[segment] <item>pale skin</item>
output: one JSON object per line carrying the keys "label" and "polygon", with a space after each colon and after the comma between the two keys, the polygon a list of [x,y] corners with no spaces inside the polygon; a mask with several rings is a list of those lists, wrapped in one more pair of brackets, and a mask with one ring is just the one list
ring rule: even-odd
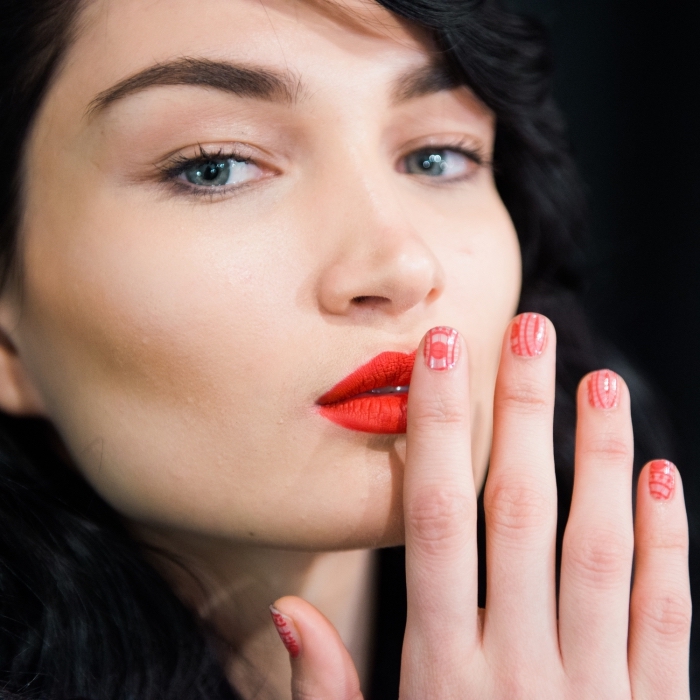
{"label": "pale skin", "polygon": [[[84,10],[77,36],[35,122],[26,150],[22,225],[16,274],[0,299],[0,406],[10,413],[43,415],[55,425],[82,475],[125,517],[137,538],[176,551],[206,585],[198,588],[182,571],[155,560],[180,596],[221,638],[222,663],[244,697],[356,699],[366,680],[372,578],[371,549],[406,542],[409,609],[402,668],[402,698],[686,699],[690,608],[685,511],[680,476],[670,500],[651,498],[647,467],[640,478],[636,520],[633,526],[630,495],[632,446],[628,393],[622,382],[616,408],[594,408],[580,390],[575,494],[564,546],[558,618],[554,588],[555,491],[551,431],[556,333],[549,322],[542,354],[527,359],[512,352],[509,337],[521,285],[518,239],[489,169],[495,130],[493,115],[465,87],[406,90],[436,59],[423,36],[374,4],[276,1],[97,0]],[[409,426],[406,436],[374,436],[341,428],[317,414],[315,399],[358,366],[382,351],[411,352],[419,347],[409,395]],[[200,71],[204,61],[277,75],[288,87],[253,95],[219,85],[150,85],[95,100],[139,72],[185,58]],[[489,574],[486,612],[476,610],[475,503],[491,457],[486,502]],[[461,357],[452,371],[435,373],[422,362],[423,335],[437,324],[459,329]],[[268,604],[276,603],[298,635],[301,652],[290,664],[269,620]],[[197,163],[216,161],[235,165],[225,184],[191,180]],[[444,153],[449,167],[438,175],[414,171],[414,154],[427,148]],[[629,588],[633,551],[636,558],[635,587]]]}

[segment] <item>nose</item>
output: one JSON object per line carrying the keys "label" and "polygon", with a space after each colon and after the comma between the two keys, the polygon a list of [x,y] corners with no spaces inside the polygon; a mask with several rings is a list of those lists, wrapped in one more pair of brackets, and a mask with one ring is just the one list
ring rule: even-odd
{"label": "nose", "polygon": [[334,246],[321,275],[319,290],[319,304],[327,313],[348,316],[372,313],[396,317],[416,308],[433,303],[444,291],[445,275],[442,265],[426,241],[412,224],[393,193],[385,191],[381,193],[369,183],[359,188],[356,180],[352,193],[344,191],[343,201],[353,205],[335,209],[334,222],[344,222],[333,237]]}

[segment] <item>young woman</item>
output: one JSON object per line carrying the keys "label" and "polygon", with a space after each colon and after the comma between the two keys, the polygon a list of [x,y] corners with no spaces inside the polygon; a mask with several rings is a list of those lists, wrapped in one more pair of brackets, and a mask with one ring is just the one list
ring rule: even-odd
{"label": "young woman", "polygon": [[[0,28],[3,292],[0,301],[0,406],[5,413],[0,489],[0,696],[43,698],[281,698],[292,697],[343,700],[371,693],[371,660],[389,656],[375,624],[387,614],[375,601],[375,549],[406,544],[407,615],[400,672],[402,698],[617,698],[688,699],[689,598],[686,525],[681,482],[673,464],[657,459],[642,470],[632,522],[633,441],[628,386],[600,363],[576,301],[583,206],[550,92],[540,35],[492,2],[324,0],[83,0],[12,0]],[[484,487],[485,608],[478,608],[477,497]]]}

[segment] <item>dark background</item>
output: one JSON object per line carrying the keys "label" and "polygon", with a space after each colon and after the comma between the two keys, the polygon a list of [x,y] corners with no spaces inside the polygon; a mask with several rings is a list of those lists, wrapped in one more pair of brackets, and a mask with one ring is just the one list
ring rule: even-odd
{"label": "dark background", "polygon": [[514,0],[519,11],[538,17],[550,30],[556,66],[556,95],[569,124],[571,141],[588,193],[592,216],[587,307],[598,326],[648,378],[666,403],[678,436],[677,458],[690,491],[688,498],[700,496],[700,196],[700,64],[700,0],[677,0],[676,5],[626,0]]}
{"label": "dark background", "polygon": [[[569,124],[572,143],[591,205],[590,283],[585,302],[598,328],[613,341],[652,384],[670,417],[677,439],[673,455],[683,476],[696,546],[690,551],[696,608],[700,599],[700,428],[700,98],[700,0],[677,0],[665,3],[636,0],[513,0],[509,4],[519,12],[539,18],[550,30],[556,69],[556,96]],[[696,615],[693,634],[693,697],[700,697],[700,613]]]}

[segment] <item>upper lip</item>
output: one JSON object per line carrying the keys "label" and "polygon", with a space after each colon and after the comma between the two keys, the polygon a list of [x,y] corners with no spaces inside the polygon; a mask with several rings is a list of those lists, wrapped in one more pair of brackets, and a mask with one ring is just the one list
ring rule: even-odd
{"label": "upper lip", "polygon": [[409,354],[397,352],[384,352],[378,355],[343,379],[317,400],[317,404],[324,405],[335,403],[352,398],[360,394],[376,389],[387,387],[407,386],[410,381],[416,355],[415,351]]}

